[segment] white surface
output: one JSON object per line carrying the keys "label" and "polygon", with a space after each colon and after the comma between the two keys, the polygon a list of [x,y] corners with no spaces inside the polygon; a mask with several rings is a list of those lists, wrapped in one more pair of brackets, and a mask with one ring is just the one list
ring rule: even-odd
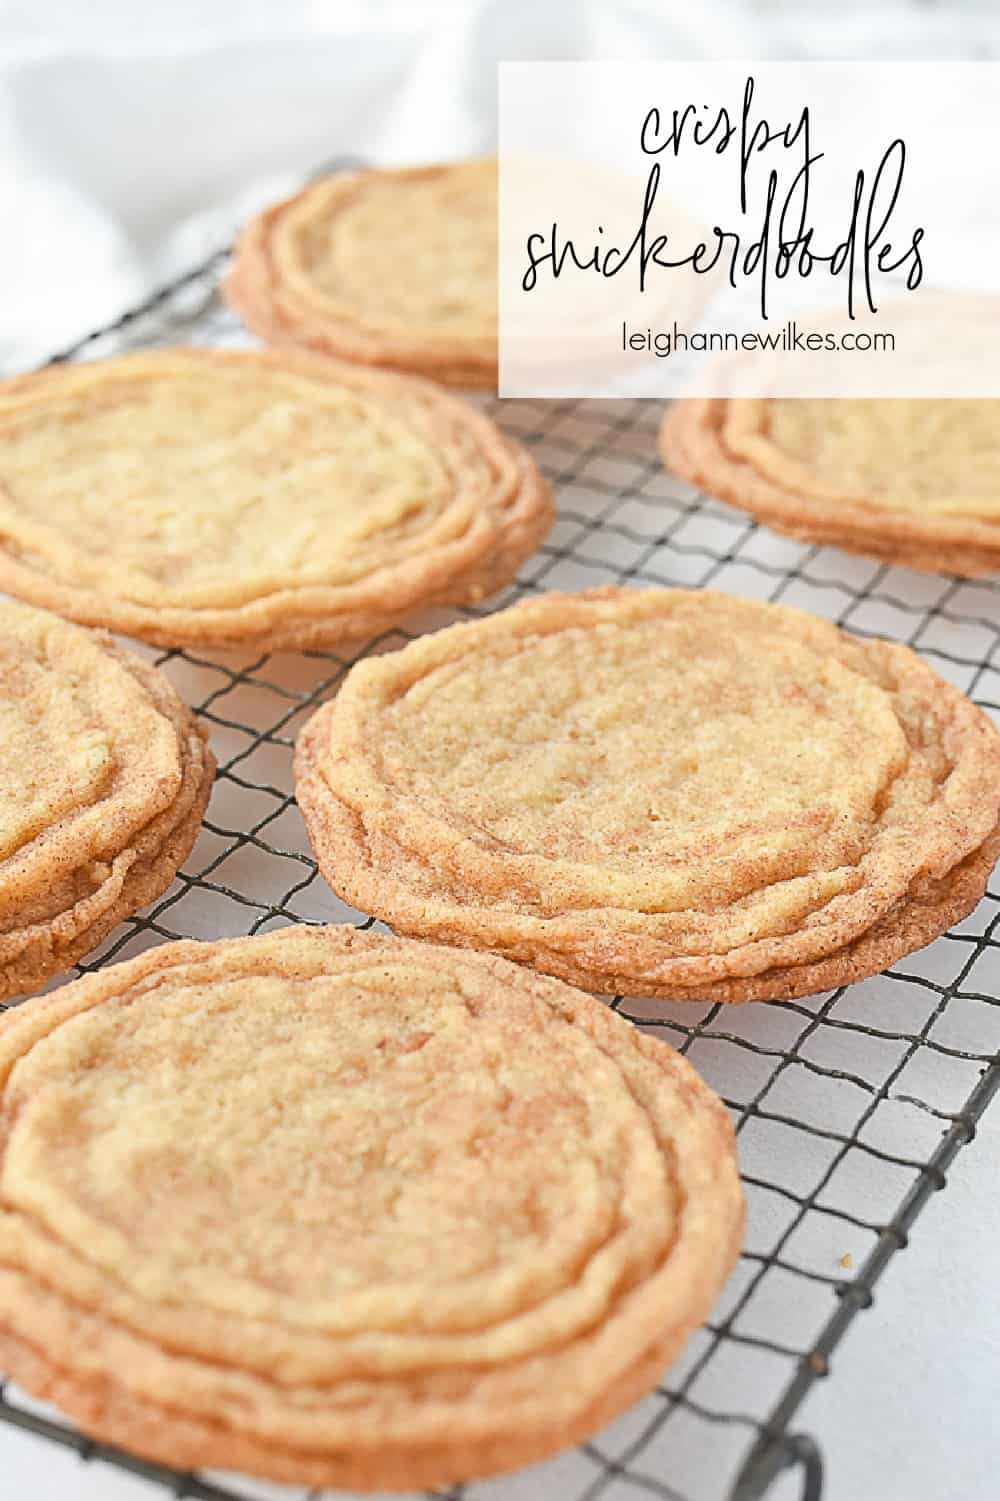
{"label": "white surface", "polygon": [[878,1289],[874,1310],[858,1319],[834,1362],[832,1378],[821,1384],[803,1409],[796,1426],[814,1434],[826,1453],[829,1501],[984,1501],[996,1492],[1000,1450],[995,1417],[995,1395],[1000,1366],[1000,1291],[997,1287],[995,1249],[1000,1242],[1000,1205],[995,1188],[1000,1142],[1000,1123],[996,1112],[985,1119],[977,1141],[957,1159],[944,1192],[935,1196],[914,1229],[909,1248],[895,1259]]}
{"label": "white surface", "polygon": [[[0,364],[23,365],[115,312],[166,274],[223,240],[247,210],[332,153],[355,150],[386,161],[452,155],[489,146],[493,105],[492,64],[498,56],[631,56],[683,51],[738,55],[762,49],[864,53],[873,44],[872,18],[814,24],[806,13],[770,15],[766,37],[737,7],[508,3],[501,5],[309,4],[144,6],[140,29],[134,5],[26,2],[0,10],[0,38],[7,61],[0,71],[0,197],[17,232],[0,236]],[[880,1288],[875,1312],[860,1317],[837,1358],[834,1378],[819,1387],[797,1423],[820,1439],[828,1464],[827,1501],[941,1501],[990,1495],[1000,1455],[990,1411],[999,1370],[1000,1306],[993,1264],[1000,1224],[995,1194],[998,1124],[995,1118],[958,1162],[951,1187],[931,1205]],[[102,1466],[90,1467],[0,1425],[0,1497],[12,1501],[150,1501],[164,1493]],[[895,5],[874,17],[898,56],[944,45],[941,17],[916,22]],[[701,1064],[730,1094],[753,1091],[752,1059],[727,1062],[703,1043]],[[564,1501],[557,1468],[506,1485],[503,1501]],[[718,1406],[760,1396],[767,1382],[750,1362],[711,1395]],[[924,1151],[926,1121],[899,1108],[887,1127],[894,1150]],[[785,1020],[776,1008],[748,1008],[729,1023],[780,1045]],[[571,588],[597,579],[585,542],[547,580]],[[799,1251],[829,1273],[849,1245],[840,1230]],[[202,909],[187,926],[241,931],[246,916]],[[931,1059],[932,1074],[912,1090],[936,1098],[951,1083],[947,1059]],[[874,982],[849,994],[845,1004],[891,1008],[894,996]],[[765,1131],[748,1132],[744,1151],[767,1165],[773,1145]],[[808,1323],[806,1300],[796,1291],[780,1314],[790,1327]],[[741,593],[756,581],[736,564],[718,584]],[[612,1430],[607,1447],[627,1445],[634,1416]],[[814,1088],[810,1095],[833,1120],[838,1098]],[[858,623],[899,634],[897,622],[876,615]],[[926,582],[907,574],[898,585],[915,600]],[[827,594],[787,599],[829,612]],[[837,1064],[846,1068],[870,1065],[872,1048]],[[791,1154],[780,1165],[791,1174],[803,1165]],[[498,1488],[475,1487],[478,1496],[501,1497]],[[47,28],[55,12],[63,18],[58,35]],[[641,529],[644,514],[637,506],[628,519]],[[572,497],[580,509],[589,503],[585,488]],[[956,1105],[968,1080],[955,1077]],[[947,45],[957,45],[952,11]],[[753,1232],[772,1233],[765,1216]]]}

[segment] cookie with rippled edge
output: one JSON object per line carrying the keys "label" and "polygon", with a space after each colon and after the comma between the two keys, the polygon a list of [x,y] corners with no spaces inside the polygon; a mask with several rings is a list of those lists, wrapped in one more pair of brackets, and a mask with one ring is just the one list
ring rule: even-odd
{"label": "cookie with rippled edge", "polygon": [[165,646],[257,649],[332,647],[367,640],[397,625],[416,608],[474,602],[506,585],[547,533],[553,517],[548,487],[525,450],[470,406],[427,382],[298,353],[179,349],[53,369],[0,383],[0,588],[87,625],[100,625]]}
{"label": "cookie with rippled edge", "polygon": [[338,895],[401,932],[491,950],[596,991],[732,1002],[802,996],[863,978],[922,946],[970,911],[981,896],[1000,847],[1000,736],[988,717],[903,645],[855,639],[807,613],[703,591],[609,589],[573,595],[548,594],[470,625],[456,626],[351,670],[336,698],[317,712],[298,738],[296,792],[321,870]]}
{"label": "cookie with rippled edge", "polygon": [[781,533],[922,570],[975,577],[1000,568],[1000,400],[696,398],[674,402],[664,416],[658,440],[667,469]]}
{"label": "cookie with rippled edge", "polygon": [[108,637],[83,630],[52,615],[8,600],[0,603],[0,998],[32,991],[91,951],[116,925],[166,891],[196,839],[211,787],[215,764],[203,732],[162,673],[117,647]]}
{"label": "cookie with rippled edge", "polygon": [[253,939],[165,945],[23,1006],[1,1022],[0,1367],[36,1396],[59,1404],[88,1434],[174,1466],[237,1469],[311,1486],[409,1490],[509,1470],[583,1439],[648,1390],[708,1311],[737,1254],[744,1214],[727,1111],[684,1059],[583,993],[495,958],[355,930],[298,926]]}
{"label": "cookie with rippled edge", "polygon": [[297,346],[367,364],[414,372],[449,385],[496,387],[498,358],[497,307],[497,167],[493,159],[392,170],[367,170],[324,179],[260,214],[242,231],[224,296],[249,329],[271,344]]}

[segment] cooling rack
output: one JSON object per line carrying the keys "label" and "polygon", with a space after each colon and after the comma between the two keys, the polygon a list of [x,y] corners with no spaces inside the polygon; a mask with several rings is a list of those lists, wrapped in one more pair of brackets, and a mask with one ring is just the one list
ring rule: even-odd
{"label": "cooling rack", "polygon": [[[802,1001],[734,1007],[615,999],[616,1009],[685,1052],[727,1102],[737,1129],[749,1211],[745,1251],[709,1324],[695,1336],[658,1391],[582,1448],[507,1479],[468,1484],[439,1494],[455,1501],[761,1501],[782,1471],[797,1468],[802,1501],[817,1501],[822,1491],[822,1460],[815,1442],[795,1429],[796,1413],[855,1316],[871,1304],[873,1290],[1000,1085],[999,891],[992,887],[975,913],[945,937],[872,980]],[[184,869],[161,901],[117,930],[81,972],[178,936],[210,938],[256,932],[293,922],[368,922],[338,901],[317,874],[292,795],[291,752],[296,732],[359,656],[400,646],[420,632],[542,590],[612,583],[705,587],[805,607],[860,634],[886,635],[908,643],[992,714],[1000,718],[1000,585],[918,574],[778,537],[663,472],[655,454],[658,403],[597,401],[501,402],[483,406],[528,446],[553,484],[559,516],[552,534],[510,589],[483,608],[424,614],[349,657],[326,652],[266,656],[151,653],[210,728],[220,769],[202,834]],[[229,251],[222,249],[156,295],[55,358],[85,358],[174,342],[248,343],[218,298],[218,281]],[[150,1484],[143,1493],[204,1501],[317,1501],[318,1494],[219,1473],[180,1474],[94,1443],[8,1382],[0,1400],[0,1417],[89,1460],[129,1470]]]}

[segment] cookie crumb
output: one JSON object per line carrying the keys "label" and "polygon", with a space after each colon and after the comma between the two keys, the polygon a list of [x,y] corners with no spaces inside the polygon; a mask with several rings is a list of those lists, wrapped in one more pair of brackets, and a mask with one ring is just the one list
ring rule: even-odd
{"label": "cookie crumb", "polygon": [[852,1268],[852,1257],[849,1252],[845,1252],[839,1259],[838,1265],[845,1270]]}

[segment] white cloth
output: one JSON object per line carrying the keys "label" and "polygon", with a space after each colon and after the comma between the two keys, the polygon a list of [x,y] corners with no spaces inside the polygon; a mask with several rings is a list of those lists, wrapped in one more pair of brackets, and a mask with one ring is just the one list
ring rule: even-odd
{"label": "white cloth", "polygon": [[482,0],[478,3],[339,3],[214,3],[192,0],[160,4],[24,0],[0,17],[0,195],[7,227],[0,239],[0,368],[20,369],[114,314],[172,273],[225,242],[243,218],[334,155],[345,153],[389,163],[453,157],[491,149],[495,140],[497,58],[751,55],[753,32],[728,0],[672,6],[641,0],[615,5],[596,0]]}
{"label": "white cloth", "polygon": [[897,0],[845,11],[830,0],[802,5],[780,0],[759,7],[744,0],[210,0],[87,0],[0,0],[0,367],[21,369],[110,317],[174,272],[224,243],[247,215],[337,153],[388,163],[445,158],[491,149],[495,141],[496,63],[499,59],[804,56],[965,56],[1000,43],[1000,16],[957,2],[943,15]]}

